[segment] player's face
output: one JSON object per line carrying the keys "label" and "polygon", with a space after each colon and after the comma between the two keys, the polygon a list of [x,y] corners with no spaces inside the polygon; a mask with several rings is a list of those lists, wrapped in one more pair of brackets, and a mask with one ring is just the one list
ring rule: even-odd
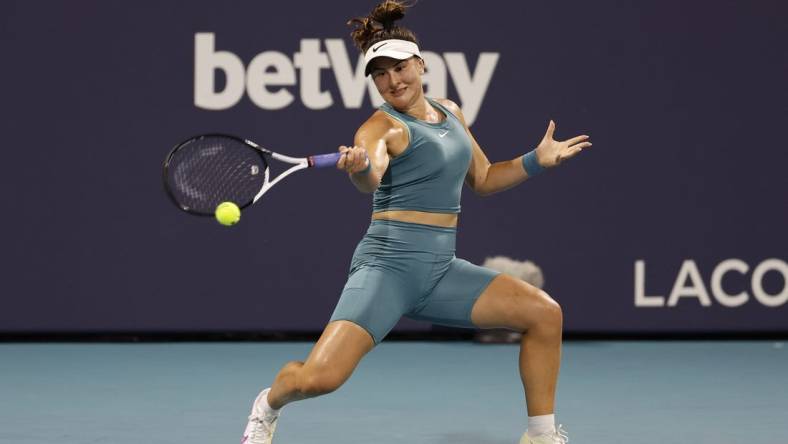
{"label": "player's face", "polygon": [[400,60],[384,57],[373,60],[371,75],[379,92],[385,101],[397,109],[406,109],[422,95],[422,85],[421,76],[424,72],[423,60],[415,56],[405,60]]}

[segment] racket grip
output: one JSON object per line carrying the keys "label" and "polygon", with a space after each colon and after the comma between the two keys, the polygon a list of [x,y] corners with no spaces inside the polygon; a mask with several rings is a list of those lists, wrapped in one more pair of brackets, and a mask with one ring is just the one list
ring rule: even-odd
{"label": "racket grip", "polygon": [[319,168],[330,167],[334,167],[338,161],[341,155],[338,151],[334,153],[309,156],[309,166]]}

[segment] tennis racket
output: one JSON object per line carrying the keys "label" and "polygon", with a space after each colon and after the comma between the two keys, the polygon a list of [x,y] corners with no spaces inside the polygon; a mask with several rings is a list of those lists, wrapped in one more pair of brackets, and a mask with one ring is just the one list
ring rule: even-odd
{"label": "tennis racket", "polygon": [[[321,168],[334,166],[340,158],[340,152],[298,158],[282,155],[263,148],[251,141],[230,135],[220,134],[207,134],[193,137],[175,146],[166,157],[164,164],[164,181],[166,192],[178,208],[191,214],[205,216],[213,216],[217,206],[223,202],[232,202],[242,209],[255,203],[273,186],[294,172],[311,167]],[[269,165],[271,158],[292,165],[272,180]]]}

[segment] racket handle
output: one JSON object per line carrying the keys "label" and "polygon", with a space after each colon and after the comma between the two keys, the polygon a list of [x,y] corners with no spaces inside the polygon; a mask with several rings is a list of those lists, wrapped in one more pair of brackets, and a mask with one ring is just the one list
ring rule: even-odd
{"label": "racket handle", "polygon": [[342,154],[338,152],[334,152],[334,153],[309,156],[309,166],[318,168],[331,167],[335,166],[339,159]]}

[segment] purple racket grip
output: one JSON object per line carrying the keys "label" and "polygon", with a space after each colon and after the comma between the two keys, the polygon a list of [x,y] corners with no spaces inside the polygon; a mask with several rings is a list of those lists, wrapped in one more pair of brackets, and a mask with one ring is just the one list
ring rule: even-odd
{"label": "purple racket grip", "polygon": [[334,153],[309,156],[309,163],[311,167],[321,168],[328,167],[334,167],[338,161],[341,155],[338,151]]}

